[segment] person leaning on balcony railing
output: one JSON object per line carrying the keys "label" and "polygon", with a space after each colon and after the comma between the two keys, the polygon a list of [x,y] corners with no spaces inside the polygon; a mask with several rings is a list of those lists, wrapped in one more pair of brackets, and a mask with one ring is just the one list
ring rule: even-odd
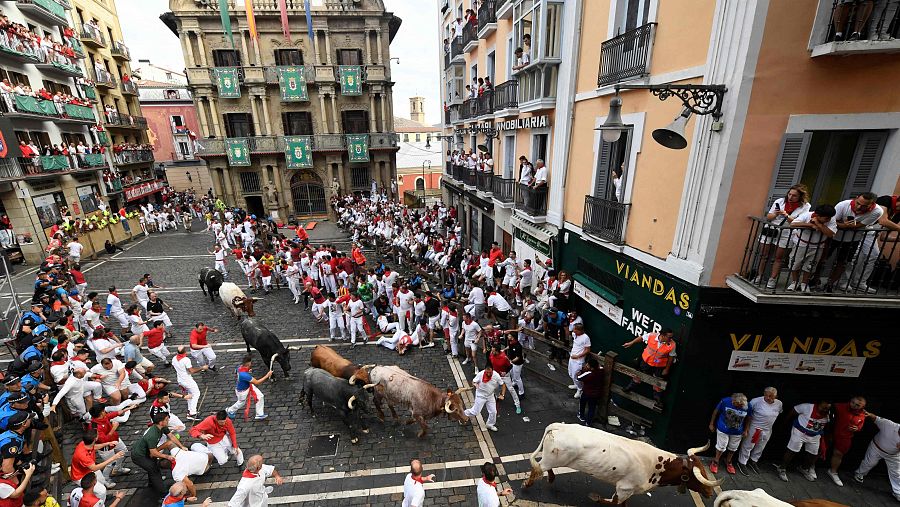
{"label": "person leaning on balcony railing", "polygon": [[836,213],[834,206],[826,204],[818,205],[814,212],[806,212],[798,216],[791,224],[792,231],[791,244],[792,254],[789,262],[791,271],[791,281],[786,290],[790,292],[795,291],[803,293],[809,293],[809,280],[821,259],[824,246],[828,239],[833,237],[837,231],[837,225],[834,218]]}
{"label": "person leaning on balcony railing", "polygon": [[876,204],[884,210],[884,214],[879,219],[877,224],[890,231],[882,234],[867,234],[859,246],[855,264],[850,274],[851,290],[867,293],[876,293],[876,289],[866,284],[870,278],[881,255],[880,243],[884,244],[886,249],[891,249],[888,257],[892,256],[896,247],[900,230],[900,196],[886,195],[876,198]]}
{"label": "person leaning on balcony railing", "polygon": [[484,80],[484,86],[485,92],[492,92],[494,91],[494,87],[491,81],[490,77],[485,77]]}
{"label": "person leaning on balcony railing", "polygon": [[854,18],[853,30],[848,40],[852,41],[859,40],[862,36],[862,32],[872,13],[874,8],[874,0],[837,0],[834,10],[832,20],[835,33],[834,37],[834,41],[843,41],[845,37],[844,29],[849,29],[848,25],[851,14],[855,9]]}
{"label": "person leaning on balcony railing", "polygon": [[885,213],[884,209],[876,204],[877,195],[871,192],[864,192],[855,198],[842,201],[835,206],[836,213],[835,218],[838,230],[827,250],[823,260],[827,261],[832,251],[836,251],[834,264],[827,282],[824,287],[824,292],[832,292],[836,287],[841,290],[847,289],[849,281],[842,278],[848,263],[853,264],[864,237],[873,233],[867,234],[864,229],[879,222]]}
{"label": "person leaning on balcony railing", "polygon": [[767,264],[774,248],[775,258],[772,268],[771,275],[766,283],[766,289],[775,289],[785,254],[789,247],[791,232],[788,228],[793,221],[802,214],[810,211],[808,188],[802,184],[792,185],[784,197],[775,200],[770,208],[766,217],[770,224],[776,227],[764,226],[760,228],[759,233],[760,252],[757,267],[758,273],[753,282],[757,286],[765,280],[764,274],[767,269]]}

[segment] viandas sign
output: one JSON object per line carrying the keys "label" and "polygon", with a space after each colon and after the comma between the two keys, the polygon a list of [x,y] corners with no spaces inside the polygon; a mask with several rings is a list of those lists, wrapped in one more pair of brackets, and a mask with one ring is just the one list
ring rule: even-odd
{"label": "viandas sign", "polygon": [[215,68],[215,74],[220,98],[240,98],[241,94],[240,83],[237,68],[230,67],[226,68]]}
{"label": "viandas sign", "polygon": [[360,134],[358,135],[346,135],[348,151],[349,162],[369,162],[368,145],[368,134]]}
{"label": "viandas sign", "polygon": [[286,163],[288,168],[313,168],[311,144],[312,144],[312,136],[290,136],[285,138],[285,149]]}
{"label": "viandas sign", "polygon": [[357,65],[345,65],[339,67],[340,83],[342,95],[355,96],[361,95],[362,93],[361,67]]}
{"label": "viandas sign", "polygon": [[226,139],[226,149],[229,166],[250,166],[250,153],[248,140],[245,138],[236,138],[234,139]]}
{"label": "viandas sign", "polygon": [[309,101],[308,96],[306,79],[304,67],[292,67],[277,67],[278,76],[282,101]]}

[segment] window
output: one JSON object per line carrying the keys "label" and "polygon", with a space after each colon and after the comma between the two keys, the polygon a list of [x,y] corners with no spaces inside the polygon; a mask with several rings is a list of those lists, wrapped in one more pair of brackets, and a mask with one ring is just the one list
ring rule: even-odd
{"label": "window", "polygon": [[17,140],[21,141],[32,142],[39,148],[51,145],[49,135],[47,132],[33,131],[29,132],[25,131],[15,131]]}
{"label": "window", "polygon": [[177,127],[185,125],[184,121],[184,117],[180,115],[174,115],[170,116],[170,121],[172,125],[173,126]]}
{"label": "window", "polygon": [[417,142],[421,142],[421,134],[417,133],[415,135],[415,141]]}
{"label": "window", "polygon": [[68,95],[71,95],[71,88],[67,85],[48,80],[43,80],[43,87],[48,90],[51,94],[55,94],[57,92],[61,92]]}
{"label": "window", "polygon": [[368,132],[369,115],[367,111],[361,110],[342,111],[342,124],[344,133],[351,134],[359,134]]}
{"label": "window", "polygon": [[66,206],[65,198],[62,192],[55,192],[49,194],[33,197],[33,203],[38,217],[43,228],[49,228],[61,220],[60,207]]}
{"label": "window", "polygon": [[361,65],[362,60],[361,55],[361,49],[337,49],[337,57],[338,65]]}
{"label": "window", "polygon": [[352,189],[357,190],[365,190],[371,188],[370,168],[366,165],[361,167],[351,167],[351,181]]}
{"label": "window", "polygon": [[22,74],[14,71],[4,69],[0,69],[0,78],[4,79],[8,79],[13,87],[20,84],[24,86],[26,85],[30,86],[30,80],[27,75]]}
{"label": "window", "polygon": [[252,122],[251,115],[247,113],[228,113],[224,115],[225,119],[226,136],[230,138],[243,137],[251,137],[255,135]]}
{"label": "window", "polygon": [[311,113],[307,112],[288,112],[286,113],[282,113],[282,120],[284,132],[285,135],[314,135],[313,129]]}
{"label": "window", "polygon": [[180,94],[178,90],[175,90],[171,89],[169,90],[165,90],[165,98],[168,99],[172,100],[176,100],[180,99]]}
{"label": "window", "polygon": [[540,159],[547,162],[547,151],[549,134],[532,134],[532,147],[531,162],[533,163]]}
{"label": "window", "polygon": [[615,0],[615,30],[614,35],[619,35],[625,32],[632,30],[645,24],[649,21],[650,0]]}
{"label": "window", "polygon": [[77,145],[79,142],[83,143],[87,145],[87,143],[84,135],[80,133],[68,133],[62,132],[61,135],[63,144],[73,144]]}
{"label": "window", "polygon": [[486,77],[490,78],[491,83],[495,84],[495,65],[496,55],[494,50],[487,55],[486,64]]}
{"label": "window", "polygon": [[503,142],[504,156],[503,177],[507,179],[512,178],[518,178],[516,162],[517,158],[515,152],[515,144],[516,136],[514,135],[506,135]]}
{"label": "window", "polygon": [[249,193],[261,192],[260,175],[256,172],[241,172],[239,175],[242,192]]}
{"label": "window", "polygon": [[598,154],[593,196],[602,199],[617,202],[624,202],[625,198],[624,191],[629,177],[628,160],[633,131],[630,127],[623,131],[619,140],[613,143],[607,143],[601,139]]}
{"label": "window", "polygon": [[425,189],[425,182],[423,178],[419,177],[418,177],[415,182],[415,187],[416,191],[424,191]]}
{"label": "window", "polygon": [[237,67],[241,66],[241,60],[240,53],[236,50],[224,50],[218,49],[213,51],[213,59],[215,67]]}
{"label": "window", "polygon": [[81,209],[84,214],[87,214],[99,210],[98,188],[94,185],[80,186],[76,189]]}
{"label": "window", "polygon": [[405,142],[409,142],[409,134],[405,133],[403,135],[403,141]]}
{"label": "window", "polygon": [[302,54],[299,49],[277,49],[274,53],[276,65],[282,66],[291,65],[304,65]]}
{"label": "window", "polygon": [[181,141],[177,141],[177,147],[182,159],[189,158],[192,154],[191,148],[189,143]]}
{"label": "window", "polygon": [[168,81],[172,80],[172,74],[171,72],[167,72],[165,73],[166,77],[167,82]]}

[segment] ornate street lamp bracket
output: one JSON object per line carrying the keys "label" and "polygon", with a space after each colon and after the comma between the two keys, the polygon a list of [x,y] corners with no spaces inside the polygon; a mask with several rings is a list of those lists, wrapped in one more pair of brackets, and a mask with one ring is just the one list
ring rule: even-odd
{"label": "ornate street lamp bracket", "polygon": [[616,93],[620,90],[648,90],[655,96],[663,101],[673,96],[678,97],[686,108],[696,115],[711,115],[717,120],[721,118],[724,95],[727,89],[724,85],[690,85],[662,84],[660,85],[619,85],[615,86]]}

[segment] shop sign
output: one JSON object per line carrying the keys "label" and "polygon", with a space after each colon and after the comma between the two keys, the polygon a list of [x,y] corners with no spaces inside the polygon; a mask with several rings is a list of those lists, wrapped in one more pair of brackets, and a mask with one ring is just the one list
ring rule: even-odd
{"label": "shop sign", "polygon": [[[638,286],[654,296],[661,298],[670,303],[683,310],[688,310],[691,306],[691,295],[666,279],[654,275],[654,273],[641,267],[635,266],[625,261],[615,260],[616,272],[624,281]],[[691,312],[687,312],[688,318],[692,318]]]}
{"label": "shop sign", "polygon": [[622,326],[623,309],[611,303],[601,296],[587,288],[586,286],[576,280],[574,283],[574,293],[609,318],[618,325]]}
{"label": "shop sign", "polygon": [[804,375],[848,377],[859,377],[866,359],[865,357],[852,357],[806,354],[742,351],[736,350],[732,352],[728,370],[761,373],[774,373]]}
{"label": "shop sign", "polygon": [[550,248],[549,244],[541,241],[521,229],[516,228],[514,234],[515,238],[519,239],[540,253],[546,256],[550,257]]}
{"label": "shop sign", "polygon": [[495,123],[497,131],[507,131],[525,129],[544,128],[550,125],[549,115],[542,115],[523,118],[519,118]]}
{"label": "shop sign", "polygon": [[159,191],[166,185],[161,181],[158,180],[127,188],[124,190],[126,201],[136,200]]}

